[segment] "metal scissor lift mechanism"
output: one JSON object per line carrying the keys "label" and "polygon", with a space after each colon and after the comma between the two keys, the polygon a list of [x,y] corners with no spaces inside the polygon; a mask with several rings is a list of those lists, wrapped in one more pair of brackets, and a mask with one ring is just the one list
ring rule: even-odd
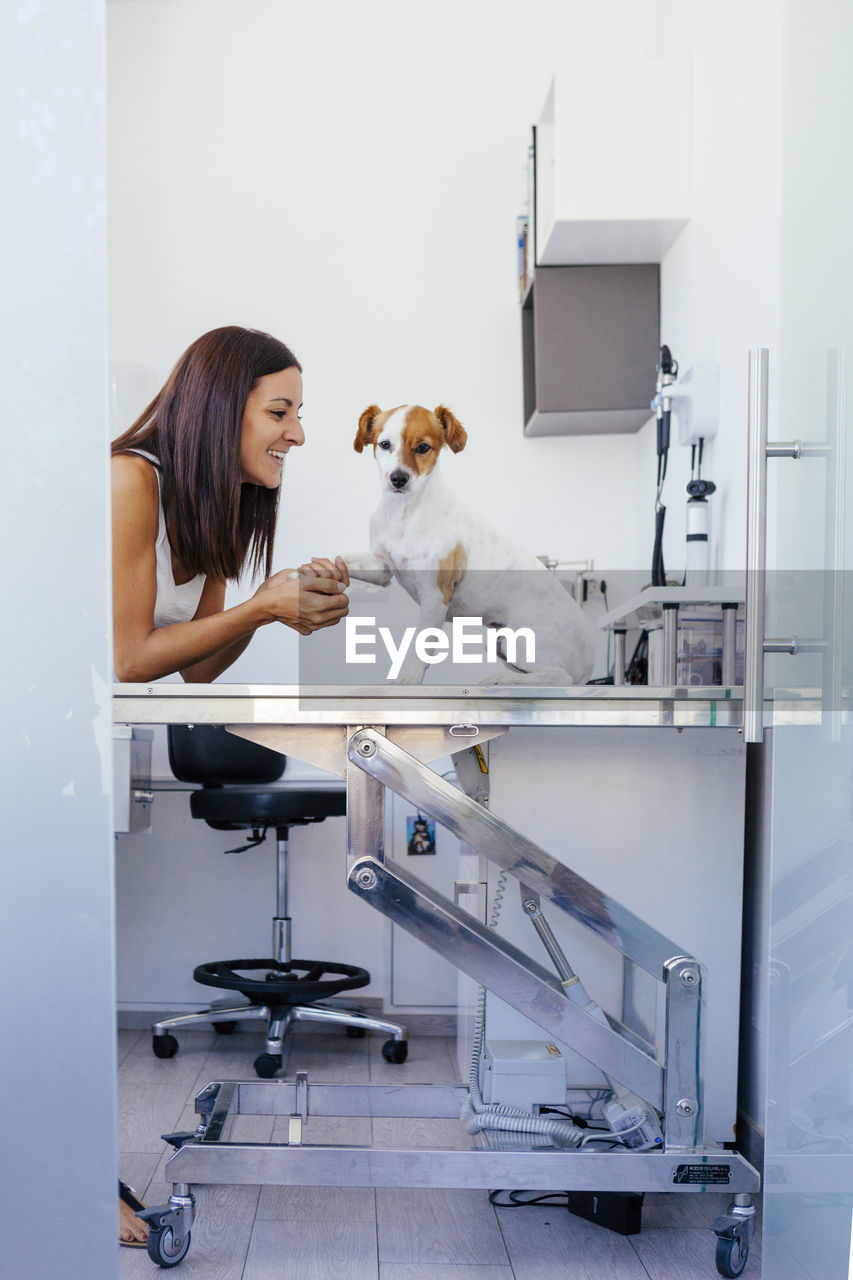
{"label": "metal scissor lift mechanism", "polygon": [[[739,1155],[706,1139],[700,1058],[704,975],[702,965],[617,901],[590,884],[372,726],[352,729],[346,745],[348,888],[541,1027],[549,1036],[566,1042],[613,1079],[650,1104],[662,1116],[663,1146],[657,1150],[596,1152],[552,1147],[501,1149],[481,1133],[476,1149],[386,1149],[303,1144],[303,1129],[311,1115],[458,1117],[466,1088],[425,1085],[311,1085],[302,1071],[293,1081],[210,1083],[196,1100],[201,1122],[195,1134],[170,1135],[178,1149],[167,1164],[174,1190],[169,1204],[146,1212],[157,1229],[151,1255],[162,1266],[175,1266],[186,1254],[194,1209],[191,1183],[361,1186],[457,1187],[695,1192],[727,1189],[733,1196],[727,1213],[711,1224],[717,1236],[716,1268],[724,1277],[742,1274],[756,1223],[752,1195],[759,1187],[759,1174]],[[384,854],[384,799],[386,786],[519,880],[526,909],[558,971],[553,973]],[[552,950],[540,908],[541,899],[569,915],[665,986],[665,1027],[661,1062],[611,1018],[600,1020],[566,997],[558,950]],[[290,1116],[288,1143],[254,1144],[227,1141],[229,1123],[240,1113]]]}

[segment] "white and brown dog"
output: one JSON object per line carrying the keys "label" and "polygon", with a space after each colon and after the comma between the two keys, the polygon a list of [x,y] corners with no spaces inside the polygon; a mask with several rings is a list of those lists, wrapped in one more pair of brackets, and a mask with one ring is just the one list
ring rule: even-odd
{"label": "white and brown dog", "polygon": [[[358,453],[371,445],[381,474],[382,498],[370,521],[370,553],[345,558],[350,577],[385,586],[394,576],[420,607],[419,628],[438,629],[451,618],[481,618],[483,627],[514,631],[525,628],[535,632],[535,657],[529,662],[517,651],[508,663],[506,645],[499,642],[496,655],[506,663],[503,673],[487,679],[489,683],[529,683],[549,687],[585,683],[592,670],[594,658],[594,628],[570,595],[536,557],[516,548],[503,534],[466,506],[444,484],[437,462],[445,447],[455,454],[464,449],[468,434],[454,415],[442,404],[433,412],[419,405],[406,405],[384,411],[374,404],[362,413],[353,447]],[[417,683],[423,679],[427,665],[410,652],[399,677],[402,683]]]}

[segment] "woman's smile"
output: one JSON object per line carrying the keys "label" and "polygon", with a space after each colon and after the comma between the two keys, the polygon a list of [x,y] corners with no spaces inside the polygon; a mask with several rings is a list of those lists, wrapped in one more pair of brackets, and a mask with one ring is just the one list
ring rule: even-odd
{"label": "woman's smile", "polygon": [[302,377],[298,368],[290,367],[285,370],[258,378],[246,402],[241,425],[241,446],[240,455],[242,482],[269,488],[276,487],[280,482],[286,456],[291,448],[301,446],[306,438],[298,415],[302,404]]}

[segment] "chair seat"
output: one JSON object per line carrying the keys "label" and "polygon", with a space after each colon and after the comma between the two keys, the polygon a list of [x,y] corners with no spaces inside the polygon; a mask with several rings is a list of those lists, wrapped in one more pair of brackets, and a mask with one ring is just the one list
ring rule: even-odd
{"label": "chair seat", "polygon": [[211,824],[223,824],[219,829],[237,829],[247,827],[283,827],[321,821],[328,817],[345,815],[346,811],[346,792],[344,788],[336,789],[293,788],[279,789],[230,786],[226,788],[207,787],[191,793],[190,806],[192,815]]}

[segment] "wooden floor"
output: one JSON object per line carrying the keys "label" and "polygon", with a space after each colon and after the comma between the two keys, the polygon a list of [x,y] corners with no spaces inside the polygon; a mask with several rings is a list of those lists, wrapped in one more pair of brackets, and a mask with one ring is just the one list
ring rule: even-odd
{"label": "wooden floor", "polygon": [[[564,1207],[493,1208],[486,1191],[347,1188],[217,1187],[196,1187],[197,1215],[188,1256],[172,1273],[179,1280],[445,1280],[675,1280],[715,1280],[715,1237],[707,1228],[728,1203],[728,1195],[646,1194],[641,1234],[625,1238],[570,1215]],[[209,1031],[183,1032],[178,1056],[161,1062],[152,1055],[148,1031],[119,1031],[119,1109],[120,1174],[147,1204],[164,1203],[172,1188],[164,1179],[164,1163],[172,1151],[159,1137],[164,1132],[195,1128],[194,1096],[209,1080],[256,1079],[251,1063],[263,1047],[262,1032],[240,1032],[224,1038]],[[313,1081],[445,1083],[457,1082],[454,1042],[438,1037],[411,1040],[408,1060],[402,1067],[386,1064],[380,1054],[381,1038],[358,1039],[300,1028],[293,1033],[283,1075],[305,1068]],[[305,1138],[338,1143],[386,1143],[396,1137],[415,1144],[428,1127],[431,1141],[466,1147],[470,1141],[456,1121],[401,1121],[315,1117]],[[248,1141],[281,1140],[281,1119],[239,1116],[234,1137]],[[164,1276],[143,1249],[120,1248],[120,1280]],[[761,1273],[761,1244],[757,1234],[743,1275],[757,1280]]]}

